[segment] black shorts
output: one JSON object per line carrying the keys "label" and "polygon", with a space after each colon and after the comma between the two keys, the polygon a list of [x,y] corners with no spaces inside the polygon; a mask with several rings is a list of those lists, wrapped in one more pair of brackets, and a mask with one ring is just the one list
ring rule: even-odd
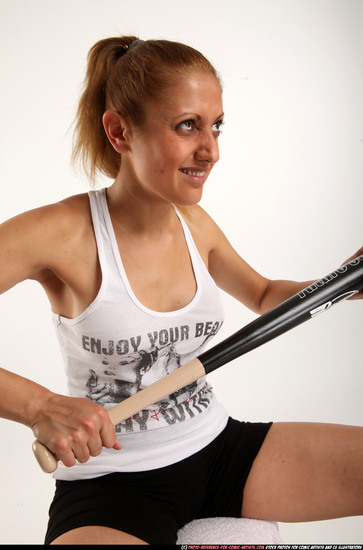
{"label": "black shorts", "polygon": [[133,535],[151,544],[175,544],[177,539],[177,531],[184,525],[194,519],[213,517],[240,517],[244,487],[254,460],[272,423],[246,423],[229,419],[227,426],[214,441],[197,453],[181,461],[166,467],[150,471],[125,473],[113,473],[89,480],[69,481],[56,481],[56,493],[49,512],[50,518],[44,544],[48,544],[63,533],[82,526],[98,525],[114,528]]}

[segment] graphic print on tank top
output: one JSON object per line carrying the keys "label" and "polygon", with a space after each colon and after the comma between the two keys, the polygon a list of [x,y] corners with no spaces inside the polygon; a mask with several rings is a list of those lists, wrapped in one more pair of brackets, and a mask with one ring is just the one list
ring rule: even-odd
{"label": "graphic print on tank top", "polygon": [[[89,377],[86,383],[87,390],[86,397],[101,405],[120,403],[154,382],[170,373],[201,353],[207,343],[220,329],[221,323],[217,321],[209,324],[210,333],[202,339],[200,346],[192,353],[186,353],[182,354],[178,352],[176,342],[169,342],[163,345],[155,346],[156,334],[148,333],[148,339],[151,345],[148,349],[138,349],[142,341],[141,335],[132,339],[132,350],[125,340],[116,343],[117,353],[126,352],[119,356],[117,362],[109,360],[104,355],[99,368],[89,368]],[[128,431],[134,431],[135,425],[141,430],[146,430],[155,426],[150,426],[149,419],[159,422],[162,420],[170,425],[178,422],[182,422],[199,414],[209,407],[211,389],[204,379],[201,384],[196,381],[164,398],[160,401],[121,423],[116,428],[117,432]],[[169,329],[169,335],[177,341],[182,331],[184,338],[190,334],[190,327],[185,326]],[[101,343],[84,339],[84,345],[88,351],[101,349]],[[108,352],[114,355],[115,345],[112,341],[108,343]],[[195,332],[201,331],[204,324],[200,323],[196,326]],[[166,329],[164,329],[164,340],[170,340],[165,337]]]}

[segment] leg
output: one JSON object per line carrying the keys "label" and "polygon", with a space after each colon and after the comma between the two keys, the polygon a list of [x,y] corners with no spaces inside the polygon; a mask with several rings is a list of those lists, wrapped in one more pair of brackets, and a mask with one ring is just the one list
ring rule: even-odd
{"label": "leg", "polygon": [[363,428],[328,424],[288,423],[276,423],[271,428],[255,460],[245,486],[242,510],[243,517],[289,522],[322,520],[363,514]]}
{"label": "leg", "polygon": [[105,545],[107,544],[114,545],[118,544],[123,545],[131,545],[148,544],[140,539],[132,535],[120,531],[116,529],[100,526],[88,526],[84,527],[80,527],[67,532],[55,539],[51,544],[81,545]]}

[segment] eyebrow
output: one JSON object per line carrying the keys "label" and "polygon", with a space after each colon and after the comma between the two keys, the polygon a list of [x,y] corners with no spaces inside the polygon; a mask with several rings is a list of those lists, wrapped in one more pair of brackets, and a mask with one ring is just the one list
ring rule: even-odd
{"label": "eyebrow", "polygon": [[[185,112],[181,114],[174,118],[174,120],[181,118],[185,116],[189,116],[187,117],[193,116],[199,120],[203,119],[202,118],[201,116],[196,113],[190,112]],[[215,120],[218,120],[224,117],[225,115],[223,111]]]}

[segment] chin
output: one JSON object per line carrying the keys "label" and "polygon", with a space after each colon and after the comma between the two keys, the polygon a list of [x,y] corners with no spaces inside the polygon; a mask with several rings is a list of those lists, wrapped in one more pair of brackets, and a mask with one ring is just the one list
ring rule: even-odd
{"label": "chin", "polygon": [[175,204],[182,207],[191,207],[197,205],[201,200],[203,195],[202,191],[197,192],[199,193],[192,193],[186,194],[179,200],[174,203]]}

